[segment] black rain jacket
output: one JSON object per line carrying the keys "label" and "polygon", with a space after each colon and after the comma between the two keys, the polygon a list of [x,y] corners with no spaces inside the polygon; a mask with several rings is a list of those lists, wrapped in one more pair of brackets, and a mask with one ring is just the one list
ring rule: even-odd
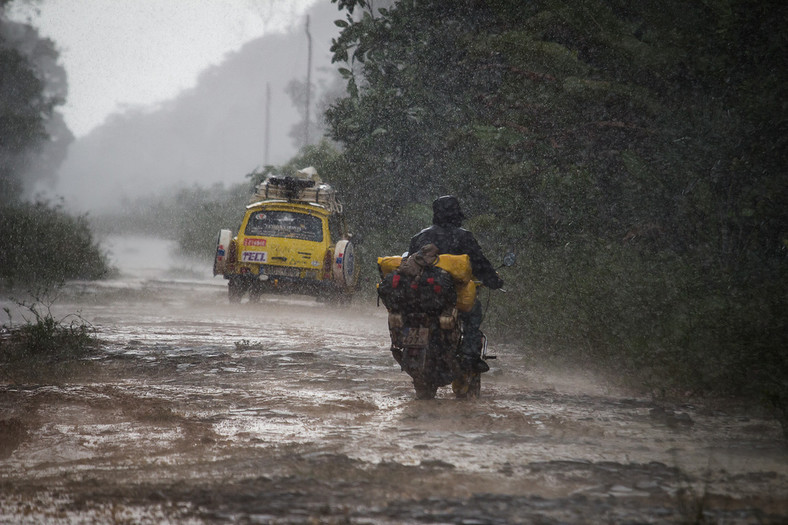
{"label": "black rain jacket", "polygon": [[441,253],[457,255],[467,254],[470,258],[473,274],[477,278],[481,280],[484,285],[491,289],[498,289],[503,286],[503,282],[488,259],[484,255],[480,246],[471,232],[460,227],[452,217],[444,220],[440,217],[433,217],[434,224],[415,235],[411,240],[409,250],[410,254],[416,253],[422,247],[431,243],[436,245]]}

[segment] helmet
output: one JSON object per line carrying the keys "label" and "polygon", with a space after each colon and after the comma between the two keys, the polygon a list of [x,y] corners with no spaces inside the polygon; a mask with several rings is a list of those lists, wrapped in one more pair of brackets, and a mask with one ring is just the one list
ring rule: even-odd
{"label": "helmet", "polygon": [[452,195],[445,195],[434,200],[433,205],[433,222],[436,224],[449,224],[459,226],[465,217],[461,210],[458,199]]}

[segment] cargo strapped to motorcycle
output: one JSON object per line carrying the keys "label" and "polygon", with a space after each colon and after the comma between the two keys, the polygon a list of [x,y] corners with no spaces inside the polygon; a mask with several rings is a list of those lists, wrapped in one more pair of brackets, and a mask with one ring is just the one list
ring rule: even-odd
{"label": "cargo strapped to motorcycle", "polygon": [[[459,311],[466,312],[470,311],[476,299],[476,284],[472,275],[469,255],[460,255],[440,254],[434,263],[435,267],[445,270],[451,275],[456,295],[456,306]],[[379,285],[379,300],[384,300],[380,295],[380,287],[386,280],[389,275],[398,270],[403,262],[403,257],[398,256],[378,257],[378,265],[382,281]],[[384,294],[388,293],[384,288]]]}
{"label": "cargo strapped to motorcycle", "polygon": [[408,312],[440,313],[448,308],[453,308],[457,297],[453,281],[449,273],[442,269],[435,266],[425,266],[417,275],[410,275],[397,269],[386,276],[378,286],[378,296],[388,311],[397,313]]}

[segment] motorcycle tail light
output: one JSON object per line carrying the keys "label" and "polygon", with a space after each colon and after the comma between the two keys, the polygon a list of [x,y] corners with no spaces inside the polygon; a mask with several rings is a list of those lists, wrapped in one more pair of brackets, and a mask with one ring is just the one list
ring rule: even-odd
{"label": "motorcycle tail light", "polygon": [[440,326],[442,330],[449,330],[453,328],[454,326],[454,318],[453,318],[449,316],[441,316],[440,319]]}
{"label": "motorcycle tail light", "polygon": [[453,329],[456,325],[457,321],[457,312],[455,308],[450,314],[445,314],[441,315],[439,319],[440,323],[441,330],[449,330]]}

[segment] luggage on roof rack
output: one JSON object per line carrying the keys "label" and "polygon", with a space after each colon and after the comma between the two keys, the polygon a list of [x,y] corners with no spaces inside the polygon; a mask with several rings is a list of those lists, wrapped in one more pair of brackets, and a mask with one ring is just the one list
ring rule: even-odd
{"label": "luggage on roof rack", "polygon": [[269,200],[286,200],[292,202],[314,203],[325,207],[335,213],[342,213],[342,206],[336,197],[336,190],[328,184],[322,182],[314,169],[310,167],[297,172],[299,176],[295,177],[287,176],[282,177],[270,175],[261,183],[257,186],[252,201]]}

